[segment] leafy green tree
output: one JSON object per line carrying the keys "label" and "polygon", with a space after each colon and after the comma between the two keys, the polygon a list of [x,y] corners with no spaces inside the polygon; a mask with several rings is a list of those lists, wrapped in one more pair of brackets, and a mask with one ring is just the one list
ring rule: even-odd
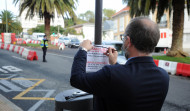
{"label": "leafy green tree", "polygon": [[[165,10],[169,10],[170,14],[173,9],[173,31],[172,38],[173,36],[172,42],[171,51],[169,51],[167,55],[170,56],[178,56],[182,55],[179,53],[182,52],[181,53],[185,54],[183,51],[182,44],[183,46],[183,37],[184,19],[184,14],[185,4],[187,7],[188,15],[190,15],[190,0],[123,0],[123,3],[127,3],[130,8],[130,15],[131,17],[145,15],[149,15],[150,11],[151,11],[154,13],[157,7],[157,22],[160,22],[160,20],[163,15]],[[178,50],[180,50],[181,51],[179,52]]]}
{"label": "leafy green tree", "polygon": [[25,9],[26,10],[27,10],[26,18],[34,18],[32,17],[36,14],[39,14],[40,18],[45,19],[44,21],[45,25],[45,33],[49,38],[50,32],[50,19],[53,19],[55,15],[56,11],[58,15],[62,15],[63,18],[64,14],[71,17],[71,18],[76,16],[74,12],[75,8],[75,3],[78,1],[76,0],[14,0],[14,3],[17,4],[18,2],[18,1],[22,2],[20,7],[20,11],[19,15],[21,15]]}
{"label": "leafy green tree", "polygon": [[73,20],[74,19],[68,18],[66,19],[64,19],[65,28],[72,26],[75,24]]}
{"label": "leafy green tree", "polygon": [[2,22],[0,25],[0,33],[5,32],[6,32],[6,14],[7,16],[8,32],[17,33],[17,34],[21,32],[22,32],[22,28],[20,22],[16,20],[16,18],[11,11],[8,11],[5,10],[1,11],[0,15],[0,19]]}
{"label": "leafy green tree", "polygon": [[103,21],[107,20],[111,20],[112,15],[116,13],[116,11],[111,9],[103,9]]}
{"label": "leafy green tree", "polygon": [[84,14],[80,14],[79,17],[79,18],[91,23],[94,23],[95,21],[95,15],[93,11],[88,10],[88,12],[87,10]]}
{"label": "leafy green tree", "polygon": [[63,32],[63,34],[67,36],[68,34],[72,34],[77,35],[77,33],[75,29],[73,28],[65,28]]}
{"label": "leafy green tree", "polygon": [[[34,32],[38,32],[43,33],[45,31],[44,26],[45,25],[40,25],[35,28],[30,29],[29,28],[28,33],[32,34]],[[63,33],[64,31],[64,29],[62,27],[58,26],[50,26],[50,33],[58,33],[58,29],[59,29],[59,33]]]}

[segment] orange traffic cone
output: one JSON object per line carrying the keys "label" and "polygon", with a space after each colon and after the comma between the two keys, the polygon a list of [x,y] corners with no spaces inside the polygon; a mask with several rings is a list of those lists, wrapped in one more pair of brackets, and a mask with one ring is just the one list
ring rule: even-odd
{"label": "orange traffic cone", "polygon": [[166,48],[164,48],[164,54],[166,54]]}

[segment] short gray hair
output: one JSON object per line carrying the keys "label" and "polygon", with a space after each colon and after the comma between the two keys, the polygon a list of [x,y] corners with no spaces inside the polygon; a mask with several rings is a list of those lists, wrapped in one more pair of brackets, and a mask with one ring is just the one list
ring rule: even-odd
{"label": "short gray hair", "polygon": [[149,53],[153,52],[153,51],[157,44],[160,38],[160,32],[157,24],[148,18],[146,17],[138,17],[133,19],[132,19],[126,28],[124,36],[129,36],[131,40],[131,42],[135,47],[138,51],[145,53]]}

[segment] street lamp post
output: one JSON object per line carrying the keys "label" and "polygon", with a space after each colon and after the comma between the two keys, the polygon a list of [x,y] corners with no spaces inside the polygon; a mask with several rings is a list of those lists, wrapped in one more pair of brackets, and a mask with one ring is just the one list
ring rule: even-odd
{"label": "street lamp post", "polygon": [[8,26],[7,13],[7,0],[5,0],[6,12],[6,33],[8,33]]}
{"label": "street lamp post", "polygon": [[102,41],[102,1],[104,0],[96,0],[96,1],[95,5],[96,3],[95,8],[95,38],[94,36],[95,40],[95,45],[101,45]]}

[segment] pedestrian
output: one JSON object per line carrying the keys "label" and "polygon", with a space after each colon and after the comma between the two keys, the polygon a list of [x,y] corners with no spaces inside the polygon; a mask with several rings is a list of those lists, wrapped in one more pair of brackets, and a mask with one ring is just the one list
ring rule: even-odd
{"label": "pedestrian", "polygon": [[47,62],[46,57],[45,58],[48,46],[48,40],[45,34],[44,37],[41,42],[41,46],[43,51],[43,62]]}
{"label": "pedestrian", "polygon": [[107,55],[109,57],[109,61],[110,65],[105,66],[97,72],[87,73],[85,72],[87,57],[87,51],[91,50],[93,46],[92,45],[90,40],[86,40],[81,43],[80,48],[76,55],[75,55],[72,67],[70,81],[71,85],[77,88],[94,95],[94,110],[97,111],[160,111],[166,97],[168,91],[169,83],[169,78],[168,74],[165,70],[161,68],[156,66],[151,55],[153,51],[159,40],[160,36],[160,32],[157,24],[152,21],[148,18],[144,17],[139,17],[131,20],[126,29],[123,38],[122,36],[123,44],[123,49],[124,47],[126,57],[128,60],[125,65],[116,64],[118,55],[117,51],[114,51],[113,48],[109,48]]}

